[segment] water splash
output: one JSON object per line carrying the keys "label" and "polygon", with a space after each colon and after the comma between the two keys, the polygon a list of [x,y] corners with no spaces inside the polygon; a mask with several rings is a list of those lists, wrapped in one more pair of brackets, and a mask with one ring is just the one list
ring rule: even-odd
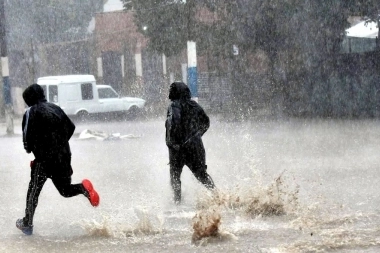
{"label": "water splash", "polygon": [[196,207],[198,211],[193,219],[193,231],[192,242],[197,245],[201,245],[205,243],[226,240],[237,239],[236,236],[226,231],[221,231],[220,227],[222,218],[222,212],[232,210],[233,212],[240,211],[244,214],[250,217],[265,216],[278,216],[286,214],[297,209],[298,205],[298,197],[299,189],[298,185],[292,188],[284,182],[284,171],[268,186],[264,187],[252,178],[247,181],[251,181],[247,185],[225,190],[220,189],[204,194],[197,199]]}
{"label": "water splash", "polygon": [[99,222],[95,220],[88,220],[82,221],[80,225],[86,232],[90,236],[102,237],[109,238],[123,238],[143,236],[153,235],[158,234],[163,232],[164,219],[160,217],[156,214],[152,214],[144,209],[135,208],[134,211],[137,218],[137,222],[133,224],[128,224],[128,222],[124,222],[118,225],[111,222],[109,216],[103,216],[102,221]]}
{"label": "water splash", "polygon": [[297,185],[292,187],[287,183],[285,182],[283,172],[270,184],[268,186],[264,187],[253,179],[248,179],[251,181],[245,186],[240,186],[233,189],[222,190],[220,189],[210,194],[206,194],[198,198],[197,203],[197,209],[206,209],[212,206],[222,206],[228,209],[235,210],[240,210],[251,217],[262,216],[278,216],[293,212],[299,208],[298,202],[299,186]]}
{"label": "water splash", "polygon": [[219,231],[219,227],[221,223],[221,216],[217,209],[211,208],[209,209],[201,210],[197,212],[197,213],[193,219],[193,226],[194,232],[192,238],[192,242],[194,243],[198,241],[203,238],[208,237],[215,236],[217,235]]}
{"label": "water splash", "polygon": [[138,218],[138,222],[134,225],[134,227],[127,229],[123,231],[127,237],[130,237],[138,235],[152,235],[159,234],[163,232],[164,219],[163,218],[156,215],[152,216],[147,210],[143,209],[135,209],[135,214],[136,214]]}
{"label": "water splash", "polygon": [[229,232],[220,230],[221,220],[221,216],[219,208],[220,207],[214,206],[207,209],[199,210],[193,218],[192,221],[194,231],[192,237],[192,243],[198,246],[205,245],[209,243],[216,243],[233,240],[237,240],[236,236]]}
{"label": "water splash", "polygon": [[115,237],[115,233],[112,229],[109,222],[109,217],[105,216],[103,216],[103,218],[101,222],[97,222],[96,220],[84,221],[80,223],[81,227],[86,231],[88,235],[92,236],[109,238],[111,237]]}

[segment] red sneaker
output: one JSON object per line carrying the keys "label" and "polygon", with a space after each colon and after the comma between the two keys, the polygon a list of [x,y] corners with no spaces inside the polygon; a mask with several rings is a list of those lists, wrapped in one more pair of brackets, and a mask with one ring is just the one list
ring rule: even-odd
{"label": "red sneaker", "polygon": [[84,187],[88,194],[88,198],[91,204],[91,205],[95,207],[99,205],[99,196],[98,194],[93,187],[92,183],[87,179],[84,179],[82,182],[83,187]]}

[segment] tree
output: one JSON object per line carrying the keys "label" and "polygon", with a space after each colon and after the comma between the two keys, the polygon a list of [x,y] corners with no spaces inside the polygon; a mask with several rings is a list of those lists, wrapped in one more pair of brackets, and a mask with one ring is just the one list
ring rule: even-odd
{"label": "tree", "polygon": [[380,41],[379,43],[380,36],[380,2],[377,0],[348,0],[344,3],[346,9],[349,13],[350,15],[355,16],[360,16],[367,22],[374,22],[376,23],[378,28],[377,45],[378,50],[380,50]]}
{"label": "tree", "polygon": [[239,26],[242,34],[244,35],[242,41],[245,48],[250,51],[253,52],[260,49],[266,54],[269,60],[269,74],[268,72],[272,94],[272,98],[278,101],[274,103],[281,103],[282,98],[279,97],[283,92],[284,85],[276,70],[279,62],[279,54],[287,50],[291,51],[292,44],[293,39],[291,31],[292,27],[289,25],[291,20],[300,6],[300,1],[280,1],[276,0],[264,1],[254,1],[240,0],[239,12],[246,14],[241,16],[245,18],[239,19]]}
{"label": "tree", "polygon": [[[288,28],[284,26],[284,20],[290,19],[294,12],[298,0],[280,1],[252,1],[242,0],[234,1],[224,0],[216,1],[210,0],[202,1],[198,0],[182,1],[162,1],[158,2],[153,0],[141,1],[136,0],[132,1],[124,1],[126,8],[135,10],[136,22],[141,32],[149,38],[149,47],[158,52],[164,53],[168,56],[180,53],[186,46],[186,40],[196,40],[199,54],[209,54],[216,59],[214,67],[226,68],[226,60],[231,68],[227,71],[234,75],[231,77],[238,101],[241,95],[246,94],[247,98],[242,104],[249,102],[254,87],[241,77],[246,78],[244,74],[249,55],[259,50],[263,50],[269,59],[270,71],[269,76],[271,80],[272,91],[277,94],[280,90],[281,86],[275,76],[275,69],[279,51],[286,49],[286,45],[290,45],[287,32]],[[238,57],[233,55],[233,46],[239,48],[240,53]],[[210,18],[204,18],[198,14],[205,11]]]}
{"label": "tree", "polygon": [[380,2],[376,0],[345,0],[347,1],[343,1],[344,7],[349,13],[351,15],[366,17],[370,18],[371,19],[377,19],[379,14],[380,14]]}
{"label": "tree", "polygon": [[[376,0],[348,0],[326,1],[300,0],[238,0],[234,1],[224,0],[216,1],[212,0],[168,1],[158,1],[150,0],[143,1],[133,0],[132,4],[137,22],[141,30],[149,39],[151,48],[159,52],[169,55],[175,55],[185,49],[187,40],[191,39],[197,41],[197,48],[200,54],[209,54],[218,59],[215,63],[220,65],[224,71],[231,73],[232,85],[236,92],[237,100],[244,102],[251,102],[255,90],[252,81],[252,73],[247,73],[252,55],[259,51],[263,51],[268,60],[267,78],[271,92],[270,103],[279,105],[281,111],[283,98],[288,99],[301,89],[305,94],[295,96],[303,100],[304,107],[313,108],[308,106],[309,101],[313,101],[321,116],[329,115],[331,98],[328,84],[332,71],[336,67],[336,60],[340,52],[341,43],[345,35],[345,30],[349,25],[347,18],[351,15],[363,15],[371,19],[378,19],[379,8],[380,3]],[[212,20],[203,20],[197,14],[205,9],[211,13]],[[239,47],[239,55],[235,56],[232,51],[233,46]],[[229,69],[224,69],[227,61]],[[144,32],[143,26],[147,28]]]}
{"label": "tree", "polygon": [[88,27],[91,20],[96,12],[101,10],[103,2],[102,0],[83,0],[79,1],[71,0],[42,0],[40,1],[34,1],[31,7],[33,11],[33,19],[35,26],[34,34],[37,41],[41,43],[52,43],[82,39],[86,36]]}
{"label": "tree", "polygon": [[193,1],[187,1],[186,4],[180,1],[166,0],[162,1],[148,0],[144,1],[136,0],[129,1],[123,0],[125,9],[132,9],[135,13],[135,21],[139,31],[149,38],[148,44],[150,49],[160,53],[163,53],[167,56],[175,55],[181,52],[186,46],[186,41],[192,37],[193,27],[195,21],[193,13]]}

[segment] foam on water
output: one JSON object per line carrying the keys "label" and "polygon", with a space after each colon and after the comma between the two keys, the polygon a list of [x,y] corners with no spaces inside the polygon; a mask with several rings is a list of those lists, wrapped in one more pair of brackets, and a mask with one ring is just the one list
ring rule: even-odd
{"label": "foam on water", "polygon": [[83,229],[87,232],[87,234],[91,236],[102,237],[106,237],[106,238],[115,236],[114,235],[114,231],[111,228],[109,224],[109,218],[107,217],[103,217],[103,220],[100,222],[95,221],[97,220],[83,221],[81,225]]}
{"label": "foam on water", "polygon": [[139,220],[133,227],[126,230],[124,232],[127,236],[144,235],[151,235],[158,234],[163,232],[164,219],[161,217],[157,215],[153,215],[153,216],[146,210],[139,209],[135,209],[135,212]]}
{"label": "foam on water", "polygon": [[116,225],[109,220],[111,219],[107,216],[103,216],[102,222],[98,222],[95,220],[86,220],[81,222],[81,226],[86,232],[90,236],[102,237],[109,238],[122,238],[143,236],[159,234],[163,232],[163,226],[164,222],[163,218],[156,214],[153,214],[144,209],[135,208],[134,211],[138,220],[133,224],[128,224],[128,222],[123,222]]}

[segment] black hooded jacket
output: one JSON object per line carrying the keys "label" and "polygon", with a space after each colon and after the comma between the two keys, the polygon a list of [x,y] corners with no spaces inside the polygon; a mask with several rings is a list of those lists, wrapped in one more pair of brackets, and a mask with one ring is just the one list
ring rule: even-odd
{"label": "black hooded jacket", "polygon": [[182,82],[175,82],[171,84],[169,92],[169,98],[171,102],[168,108],[166,121],[165,125],[166,129],[166,143],[168,147],[176,147],[176,148],[184,146],[188,141],[196,136],[202,136],[208,129],[210,125],[210,121],[203,109],[199,104],[191,99],[190,91],[187,85]]}
{"label": "black hooded jacket", "polygon": [[75,130],[75,126],[72,122],[60,107],[54,104],[47,102],[42,87],[37,84],[33,84],[26,89],[23,93],[23,97],[25,102],[29,107],[26,111],[23,117],[22,125],[24,148],[28,153],[32,152],[38,161],[55,162],[59,162],[71,158],[71,154],[70,147],[68,142]]}

